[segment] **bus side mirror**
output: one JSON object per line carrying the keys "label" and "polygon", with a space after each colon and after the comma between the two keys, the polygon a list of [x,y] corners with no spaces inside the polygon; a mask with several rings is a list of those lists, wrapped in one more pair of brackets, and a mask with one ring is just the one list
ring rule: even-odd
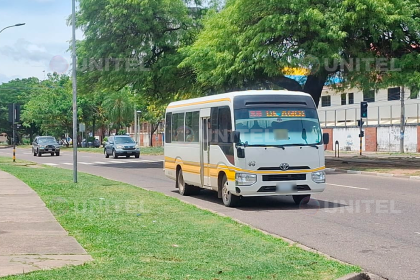
{"label": "bus side mirror", "polygon": [[239,144],[240,142],[240,132],[238,131],[234,131],[233,134],[233,141],[235,144]]}
{"label": "bus side mirror", "polygon": [[325,145],[329,144],[329,133],[323,133],[323,142]]}

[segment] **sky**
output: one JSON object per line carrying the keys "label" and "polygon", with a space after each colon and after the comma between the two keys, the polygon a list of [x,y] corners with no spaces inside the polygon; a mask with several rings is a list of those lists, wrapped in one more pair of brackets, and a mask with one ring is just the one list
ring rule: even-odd
{"label": "sky", "polygon": [[[49,73],[57,72],[66,73],[71,69],[67,67],[71,60],[71,52],[68,51],[70,46],[72,35],[72,30],[70,26],[67,26],[67,20],[72,11],[71,0],[0,0],[0,30],[5,27],[19,23],[26,23],[26,25],[7,29],[0,33],[0,84],[18,78],[36,77],[42,80]],[[78,31],[76,34],[77,39],[82,39],[82,32]]]}

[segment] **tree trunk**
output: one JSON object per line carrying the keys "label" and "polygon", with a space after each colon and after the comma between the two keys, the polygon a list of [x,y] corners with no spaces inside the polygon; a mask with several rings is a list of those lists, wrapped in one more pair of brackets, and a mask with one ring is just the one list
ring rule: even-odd
{"label": "tree trunk", "polygon": [[93,116],[93,120],[92,131],[92,136],[95,137],[95,124],[96,120],[95,116]]}
{"label": "tree trunk", "polygon": [[309,75],[303,89],[303,91],[310,94],[314,100],[316,105],[316,107],[318,107],[322,91],[322,90],[327,79],[328,75],[327,73],[320,73],[317,75]]}
{"label": "tree trunk", "polygon": [[150,139],[150,147],[153,147],[153,136],[157,129],[158,129],[159,125],[159,123],[158,123],[155,125],[154,126],[151,122],[150,126],[151,124]]}

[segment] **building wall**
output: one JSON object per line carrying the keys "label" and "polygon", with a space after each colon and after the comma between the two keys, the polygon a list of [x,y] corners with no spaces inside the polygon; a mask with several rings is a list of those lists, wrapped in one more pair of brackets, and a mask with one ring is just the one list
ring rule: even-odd
{"label": "building wall", "polygon": [[377,128],[375,127],[366,127],[365,130],[365,147],[366,151],[371,152],[376,152],[377,150]]}
{"label": "building wall", "polygon": [[329,144],[326,145],[325,149],[328,150],[333,150],[334,145],[333,136],[333,129],[331,128],[332,129],[328,128],[324,128],[326,129],[323,129],[323,133],[328,133],[329,135]]}
{"label": "building wall", "polygon": [[[359,128],[334,128],[333,131],[333,138],[334,146],[336,141],[338,141],[339,142],[340,150],[347,151],[359,151],[360,149],[360,140],[359,135],[360,131]],[[365,138],[363,138],[362,143],[362,149],[365,150]]]}
{"label": "building wall", "polygon": [[[398,152],[400,148],[400,126],[391,126],[387,127],[377,127],[377,143],[378,151],[389,152]],[[418,130],[417,126],[405,126],[404,143],[404,148],[405,152],[417,152],[418,135],[417,130]]]}
{"label": "building wall", "polygon": [[[318,110],[322,127],[341,126],[355,125],[355,121],[360,118],[360,104],[363,100],[363,92],[357,89],[349,89],[344,92],[346,95],[346,105],[341,105],[341,96],[342,92],[336,91],[327,87],[322,91],[322,96],[331,96],[331,106],[322,107],[322,103],[321,101]],[[365,124],[370,125],[381,125],[400,124],[401,104],[400,100],[388,101],[388,89],[379,89],[375,94],[375,102],[369,102],[368,107],[368,117],[365,121]],[[419,118],[420,110],[420,99],[410,99],[410,90],[406,88],[405,91],[405,107],[406,123],[411,124],[416,124],[420,122]],[[354,93],[354,104],[348,104],[349,98],[349,93]]]}

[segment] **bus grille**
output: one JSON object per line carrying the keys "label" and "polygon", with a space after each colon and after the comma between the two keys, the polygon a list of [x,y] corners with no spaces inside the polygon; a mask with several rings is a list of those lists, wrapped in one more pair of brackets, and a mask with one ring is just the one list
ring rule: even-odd
{"label": "bus grille", "polygon": [[306,174],[277,174],[273,175],[263,175],[263,181],[293,181],[306,180]]}
{"label": "bus grille", "polygon": [[[277,188],[276,186],[263,186],[257,191],[260,192],[276,192]],[[307,185],[297,185],[295,190],[298,191],[309,191],[311,190],[309,186]]]}

